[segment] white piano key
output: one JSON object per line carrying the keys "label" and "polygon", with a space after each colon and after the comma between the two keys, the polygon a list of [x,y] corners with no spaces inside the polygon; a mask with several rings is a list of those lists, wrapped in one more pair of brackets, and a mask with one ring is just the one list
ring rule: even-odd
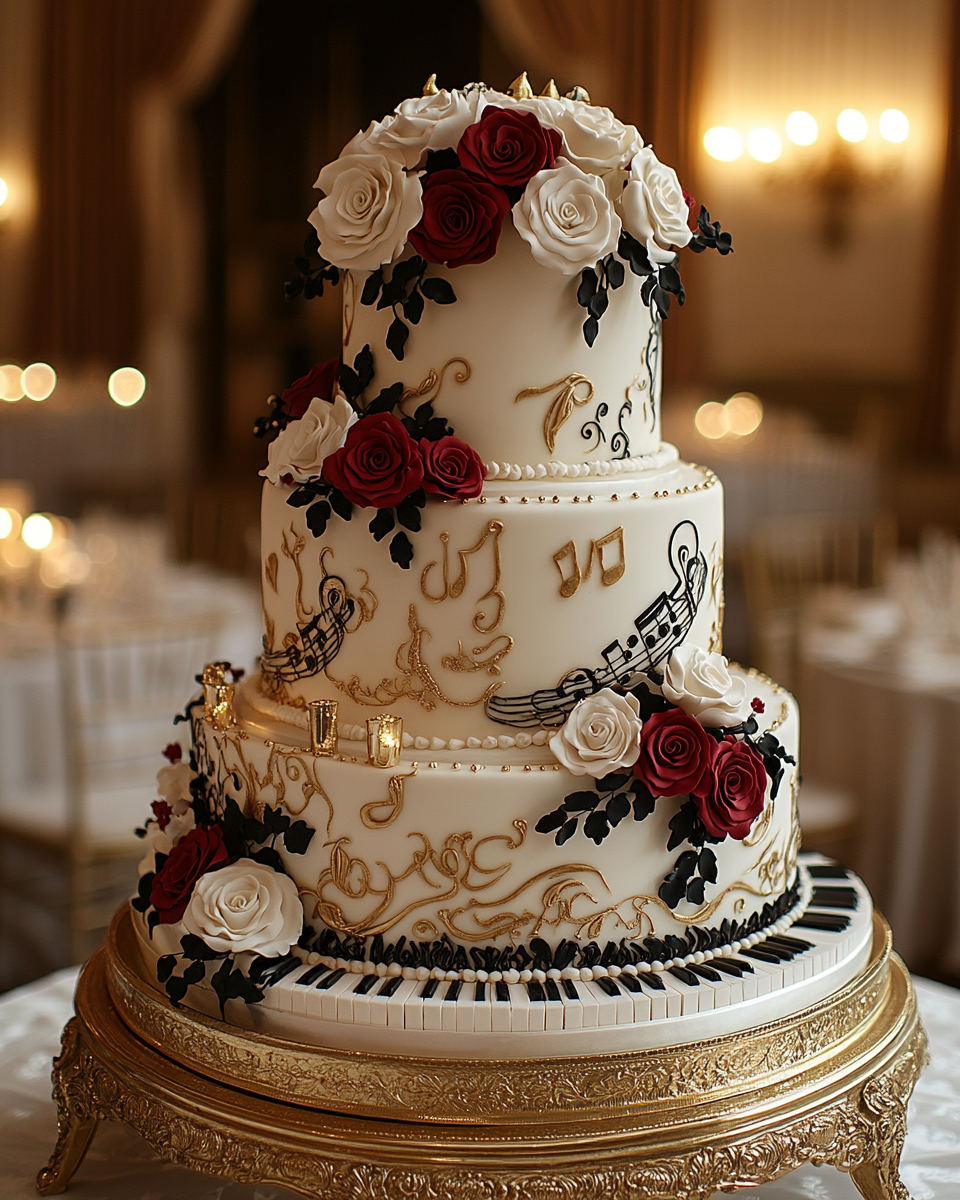
{"label": "white piano key", "polygon": [[[457,1028],[457,1009],[458,999],[451,1000],[447,998],[447,994],[452,985],[451,982],[444,982],[438,991],[443,997],[441,1008],[441,1029],[448,1032],[454,1032]],[[458,991],[462,993],[462,983]]]}
{"label": "white piano key", "polygon": [[[526,1031],[531,1028],[530,1024],[532,1003],[527,992],[526,987],[522,984],[509,984],[511,1011],[511,1031]],[[535,1015],[533,1029],[538,1028]]]}
{"label": "white piano key", "polygon": [[462,982],[460,992],[456,1004],[456,1028],[458,1032],[473,1032],[476,1027],[475,1023],[477,1010],[481,1006],[476,1003],[475,996],[475,982]]}
{"label": "white piano key", "polygon": [[295,981],[310,968],[304,963],[302,963],[276,984],[266,989],[266,995],[269,999],[270,1006],[285,1012],[291,1012],[296,1011],[294,1007],[298,993],[302,993],[303,989],[295,987]]}
{"label": "white piano key", "polygon": [[[634,1023],[650,1021],[652,1008],[649,994],[643,991],[635,976],[626,976],[622,975],[617,978],[617,982],[623,992],[629,999],[633,1010],[630,1022]],[[633,987],[628,987],[624,981],[627,977],[633,982]]]}
{"label": "white piano key", "polygon": [[663,992],[652,993],[652,995],[663,996],[665,1008],[665,1016],[669,1018],[681,1016],[683,1007],[683,1002],[681,994],[666,983],[668,976],[666,972],[657,972],[657,977],[664,985]]}
{"label": "white piano key", "polygon": [[[291,1000],[291,1012],[300,1015],[307,1015],[311,993],[314,992],[316,983],[321,981],[328,972],[324,971],[312,984],[298,984],[293,989]],[[309,966],[306,970],[297,974],[297,979],[300,980],[316,969]],[[317,1008],[319,1009],[319,1002]]]}
{"label": "white piano key", "polygon": [[548,1030],[558,1030],[564,1028],[564,1016],[562,1000],[551,1000],[545,984],[544,989],[547,999],[545,1003],[545,1028]]}
{"label": "white piano key", "polygon": [[[575,999],[567,995],[565,986],[561,983],[560,988],[563,1017],[563,1028],[568,1029],[582,1029],[584,1016],[583,1004],[579,996]],[[575,984],[575,986],[579,993],[579,984]]]}
{"label": "white piano key", "polygon": [[496,994],[496,984],[488,984],[491,994],[491,1014],[492,1028],[494,1032],[509,1032],[512,1028],[512,1006],[510,1002],[499,1001]]}
{"label": "white piano key", "polygon": [[[350,972],[347,972],[329,988],[320,992],[321,1002],[321,1017],[327,1020],[350,1019],[349,1015],[345,1017],[338,1016],[339,1006],[339,999],[342,993],[347,993],[356,984],[358,976]],[[352,1016],[352,1006],[348,1000],[344,1007],[345,1012],[349,1011]]]}
{"label": "white piano key", "polygon": [[[668,994],[664,991],[660,991],[650,986],[646,981],[652,973],[645,973],[640,977],[644,995],[648,996],[650,1003],[650,1020],[661,1020],[666,1018],[668,1014]],[[679,999],[675,994],[671,994],[678,1010],[680,1005]]]}
{"label": "white piano key", "polygon": [[388,998],[377,994],[387,981],[387,977],[378,978],[377,983],[369,994],[368,1017],[368,1024],[384,1027],[388,1025]]}
{"label": "white piano key", "polygon": [[[695,1014],[700,1010],[700,988],[691,986],[673,976],[667,971],[661,972],[661,977],[668,991],[676,992],[680,998],[680,1013],[684,1016]],[[712,996],[707,1003],[708,1009],[712,1004]]]}
{"label": "white piano key", "polygon": [[387,1026],[401,1028],[407,1027],[407,1003],[410,998],[415,996],[420,984],[418,980],[407,980],[403,981],[396,992],[386,1000]]}
{"label": "white piano key", "polygon": [[592,983],[581,981],[576,983],[581,1002],[582,1012],[582,1028],[597,1028],[599,1024],[600,1003],[597,997],[592,990]]}
{"label": "white piano key", "polygon": [[[702,976],[697,976],[700,980],[700,988],[708,990],[712,998],[712,1005],[713,1009],[728,1007],[732,1001],[732,988],[729,979],[718,972],[714,972],[720,977],[716,980],[709,979]],[[701,1000],[700,1011],[704,1011],[704,1005]],[[709,967],[709,963],[704,965]]]}
{"label": "white piano key", "polygon": [[610,1026],[618,1024],[618,1009],[617,998],[609,996],[600,986],[597,981],[590,981],[579,985],[584,989],[588,990],[597,1000],[598,1010],[597,1022],[600,1027]]}
{"label": "white piano key", "polygon": [[469,985],[474,997],[474,1012],[473,1027],[475,1032],[491,1032],[493,1028],[493,1003],[491,995],[495,985],[488,982],[484,985],[484,999],[476,1000],[477,983]]}
{"label": "white piano key", "polygon": [[419,980],[406,981],[413,985],[412,989],[407,993],[403,1001],[403,1024],[405,1029],[424,1030],[424,1002],[420,994],[423,987],[423,981]]}
{"label": "white piano key", "polygon": [[443,998],[447,985],[445,981],[440,981],[434,994],[430,997],[422,1000],[423,1018],[423,1030],[442,1030],[442,1012]]}

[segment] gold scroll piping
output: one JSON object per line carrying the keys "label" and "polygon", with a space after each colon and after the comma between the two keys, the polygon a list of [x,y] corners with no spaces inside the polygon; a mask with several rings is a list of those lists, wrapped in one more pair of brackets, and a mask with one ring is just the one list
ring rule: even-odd
{"label": "gold scroll piping", "polygon": [[712,621],[708,645],[709,652],[722,652],[722,635],[725,600],[723,576],[724,566],[723,550],[717,541],[713,543],[710,556],[711,565],[709,574],[710,606],[716,615]]}
{"label": "gold scroll piping", "polygon": [[278,558],[276,552],[271,552],[264,563],[265,576],[272,590],[277,594],[278,588],[277,582],[278,572]]}
{"label": "gold scroll piping", "polygon": [[[515,403],[532,396],[538,396],[556,392],[544,419],[543,434],[549,453],[554,453],[558,432],[569,419],[575,407],[586,406],[593,398],[596,390],[590,378],[575,372],[544,387],[532,387],[524,389],[515,397]],[[586,394],[581,395],[576,392],[579,387],[586,387]]]}
{"label": "gold scroll piping", "polygon": [[[594,560],[599,564],[603,586],[612,586],[622,578],[625,569],[624,533],[622,525],[599,539],[591,540],[586,570],[582,571],[579,564],[576,543],[571,539],[552,556],[560,574],[561,580],[559,594],[566,599],[575,594],[581,583],[589,579],[592,571]],[[618,545],[616,560],[608,565],[604,561],[604,551],[606,547],[614,544]],[[568,578],[564,572],[564,563],[568,558],[571,562],[571,573]]]}
{"label": "gold scroll piping", "polygon": [[500,587],[501,577],[500,539],[504,528],[503,522],[494,519],[488,523],[477,542],[471,547],[457,551],[459,562],[459,572],[451,583],[449,576],[449,533],[445,531],[439,534],[442,546],[442,588],[438,595],[428,588],[428,579],[432,570],[439,564],[435,560],[427,564],[421,573],[420,588],[422,595],[432,603],[440,603],[447,599],[457,599],[463,594],[468,582],[468,557],[481,551],[489,540],[492,546],[493,568],[493,581],[490,588],[476,602],[478,609],[485,601],[496,599],[497,605],[495,618],[488,622],[485,611],[477,611],[473,618],[473,627],[478,633],[485,634],[495,631],[502,623],[505,607],[505,597]]}
{"label": "gold scroll piping", "polygon": [[[387,828],[401,815],[404,802],[405,779],[416,777],[418,772],[415,766],[409,773],[392,775],[388,781],[388,795],[386,799],[369,802],[361,807],[360,816],[362,823],[369,829],[378,830]],[[374,814],[377,809],[387,809],[386,813],[379,817]]]}
{"label": "gold scroll piping", "polygon": [[[471,673],[486,670],[489,675],[500,675],[500,662],[512,649],[515,643],[513,638],[505,634],[499,634],[489,642],[472,650],[474,656],[488,656],[475,658],[467,654],[463,648],[462,641],[458,638],[458,651],[456,655],[444,655],[441,660],[441,664],[445,669],[460,673]],[[492,650],[498,643],[502,643],[498,649]]]}
{"label": "gold scroll piping", "polygon": [[454,379],[458,384],[463,384],[471,377],[472,369],[467,361],[457,356],[448,360],[438,372],[432,368],[417,388],[407,388],[401,393],[399,404],[401,411],[408,415],[412,415],[403,407],[408,400],[416,400],[420,403],[435,402],[439,396],[442,389],[447,369],[458,363],[461,369],[454,372]]}

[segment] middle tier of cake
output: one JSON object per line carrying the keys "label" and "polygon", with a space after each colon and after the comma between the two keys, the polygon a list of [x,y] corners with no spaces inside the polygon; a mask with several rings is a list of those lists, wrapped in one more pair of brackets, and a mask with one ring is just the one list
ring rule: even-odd
{"label": "middle tier of cake", "polygon": [[550,478],[488,483],[477,500],[428,503],[413,539],[415,554],[410,569],[401,569],[367,529],[373,510],[355,511],[350,522],[333,515],[320,538],[310,532],[303,509],[287,504],[293,489],[265,484],[262,511],[263,606],[266,632],[261,690],[247,699],[266,717],[289,720],[312,699],[336,699],[342,728],[361,728],[368,717],[388,712],[404,717],[408,745],[456,749],[506,738],[523,746],[536,731],[561,726],[579,697],[662,665],[675,647],[686,641],[719,650],[723,595],[722,488],[710,470],[678,461],[675,449],[665,445],[648,471],[579,480]]}

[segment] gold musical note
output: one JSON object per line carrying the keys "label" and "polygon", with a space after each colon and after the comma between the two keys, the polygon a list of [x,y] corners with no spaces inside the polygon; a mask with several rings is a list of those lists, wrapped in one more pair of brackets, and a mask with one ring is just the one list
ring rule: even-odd
{"label": "gold musical note", "polygon": [[457,552],[460,566],[458,576],[451,582],[449,578],[449,533],[443,532],[439,535],[442,545],[442,591],[438,595],[428,589],[428,578],[431,572],[438,564],[436,560],[427,564],[421,573],[420,586],[422,595],[433,603],[439,603],[449,598],[456,599],[462,595],[467,584],[468,576],[467,558],[483,549],[489,539],[493,541],[493,584],[477,601],[478,608],[486,600],[497,598],[496,618],[490,624],[483,624],[486,620],[486,614],[483,610],[475,613],[472,624],[476,631],[483,634],[492,633],[502,623],[506,599],[500,588],[501,571],[500,540],[504,527],[502,521],[490,521],[476,544],[468,548]]}
{"label": "gold musical note", "polygon": [[[586,571],[582,571],[579,565],[576,546],[572,539],[552,556],[561,576],[560,595],[565,598],[573,596],[581,584],[590,578],[595,559],[600,569],[601,584],[606,587],[612,586],[622,578],[625,570],[625,555],[623,531],[622,525],[600,538],[591,540]],[[609,565],[605,564],[603,550],[614,543],[618,546],[617,560]],[[568,558],[572,559],[572,573],[569,577],[565,576],[563,563]]]}
{"label": "gold musical note", "polygon": [[[595,390],[592,381],[584,375],[575,372],[544,387],[532,387],[524,389],[515,397],[515,404],[528,397],[542,395],[558,390],[544,419],[543,433],[549,452],[554,454],[557,434],[572,414],[574,407],[583,407],[593,399]],[[587,390],[584,396],[577,395],[576,389],[584,384]]]}
{"label": "gold musical note", "polygon": [[[410,773],[392,775],[388,781],[388,799],[374,801],[362,806],[360,810],[361,821],[369,829],[384,829],[393,823],[401,813],[404,801],[404,780],[418,775],[415,767]],[[374,816],[373,810],[383,808],[388,810],[384,816],[379,817]]]}

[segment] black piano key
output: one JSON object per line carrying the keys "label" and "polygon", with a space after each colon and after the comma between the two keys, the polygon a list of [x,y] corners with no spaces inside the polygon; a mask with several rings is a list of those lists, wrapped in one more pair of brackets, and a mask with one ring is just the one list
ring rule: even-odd
{"label": "black piano key", "polygon": [[779,965],[785,960],[778,955],[764,950],[759,947],[752,947],[754,948],[741,949],[740,954],[766,963],[770,965]]}
{"label": "black piano key", "polygon": [[608,976],[604,976],[594,981],[608,996],[615,997],[621,994],[620,989],[612,977]]}
{"label": "black piano key", "polygon": [[687,969],[694,974],[703,979],[716,983],[721,982],[721,976],[711,967],[704,964],[690,964]]}
{"label": "black piano key", "polygon": [[539,981],[535,980],[531,980],[526,985],[531,1002],[546,1002],[546,996],[543,987]]}
{"label": "black piano key", "polygon": [[814,948],[814,944],[804,940],[784,935],[771,935],[766,941],[779,945],[783,945],[785,948],[794,950],[796,953],[801,954]]}
{"label": "black piano key", "polygon": [[486,982],[482,981],[477,981],[475,985],[475,993],[474,998],[475,1002],[481,1002],[485,1001],[486,995]]}
{"label": "black piano key", "polygon": [[568,998],[572,1000],[578,1000],[580,999],[575,980],[569,979],[565,979],[561,982],[563,983],[563,988]]}
{"label": "black piano key", "polygon": [[376,994],[379,997],[383,997],[388,998],[394,995],[403,981],[402,975],[388,977],[383,985]]}
{"label": "black piano key", "polygon": [[346,970],[342,968],[338,968],[322,979],[316,985],[316,990],[327,990],[340,980],[346,974]]}
{"label": "black piano key", "polygon": [[729,959],[720,957],[711,960],[711,965],[715,970],[727,975],[739,978],[745,973],[742,968]]}
{"label": "black piano key", "polygon": [[252,963],[248,971],[249,978],[256,983],[268,986],[278,982],[299,966],[303,966],[303,960],[295,956],[290,955],[279,958],[268,959],[262,958]]}
{"label": "black piano key", "polygon": [[811,907],[836,908],[854,910],[859,906],[859,897],[855,888],[847,887],[814,886],[812,894]]}
{"label": "black piano key", "polygon": [[502,981],[496,981],[496,998],[498,1002],[510,1002],[510,997],[508,985]]}
{"label": "black piano key", "polygon": [[429,999],[436,993],[440,981],[436,979],[432,978],[427,980],[420,992],[421,999]]}
{"label": "black piano key", "polygon": [[321,963],[311,968],[298,978],[295,982],[295,986],[311,986],[331,969]]}
{"label": "black piano key", "polygon": [[659,974],[654,972],[646,972],[636,977],[641,980],[643,984],[656,991],[665,991],[666,987],[663,981],[659,978]]}
{"label": "black piano key", "polygon": [[373,990],[374,985],[377,983],[380,977],[374,973],[370,973],[362,976],[353,990],[354,994],[364,995]]}
{"label": "black piano key", "polygon": [[722,960],[726,962],[731,963],[740,969],[742,973],[754,974],[754,968],[748,963],[740,959],[731,959],[729,958]]}
{"label": "black piano key", "polygon": [[454,1002],[457,1000],[463,983],[459,980],[451,981],[443,998],[445,1002],[449,1001]]}
{"label": "black piano key", "polygon": [[778,945],[770,939],[766,939],[755,947],[764,952],[775,956],[784,962],[790,962],[800,953],[794,949]]}
{"label": "black piano key", "polygon": [[807,928],[821,931],[838,933],[843,932],[851,925],[851,918],[833,914],[808,912],[793,923],[793,927]]}
{"label": "black piano key", "polygon": [[622,973],[618,978],[618,982],[629,991],[635,993],[641,992],[642,990],[639,980],[636,976],[626,973]]}
{"label": "black piano key", "polygon": [[679,980],[690,986],[699,987],[700,981],[697,976],[684,967],[675,966],[668,969],[670,974]]}
{"label": "black piano key", "polygon": [[813,864],[807,866],[807,871],[811,878],[816,879],[845,879],[850,877],[849,871],[837,862],[832,864]]}
{"label": "black piano key", "polygon": [[561,997],[560,992],[556,982],[549,978],[543,985],[549,1002],[561,1002]]}

